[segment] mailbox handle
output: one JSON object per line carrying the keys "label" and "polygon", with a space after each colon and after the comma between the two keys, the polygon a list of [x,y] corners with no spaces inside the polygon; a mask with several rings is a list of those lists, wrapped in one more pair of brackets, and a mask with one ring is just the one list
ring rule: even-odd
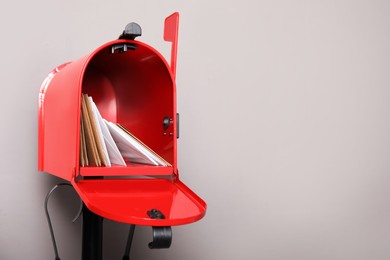
{"label": "mailbox handle", "polygon": [[176,12],[169,16],[165,19],[164,28],[164,40],[172,43],[171,52],[171,60],[170,64],[173,77],[176,78],[176,68],[177,52],[178,38],[179,18],[179,14],[180,13]]}
{"label": "mailbox handle", "polygon": [[128,39],[133,40],[137,37],[142,35],[142,30],[139,24],[133,22],[128,24],[123,32],[119,37],[119,39]]}

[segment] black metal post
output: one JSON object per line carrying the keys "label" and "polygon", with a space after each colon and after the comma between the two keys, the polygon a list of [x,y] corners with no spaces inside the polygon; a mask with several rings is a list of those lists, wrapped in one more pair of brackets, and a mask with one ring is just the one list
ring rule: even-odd
{"label": "black metal post", "polygon": [[83,204],[83,216],[82,239],[82,260],[102,260],[103,231],[103,217],[99,216],[92,212]]}
{"label": "black metal post", "polygon": [[133,238],[135,229],[135,225],[133,224],[131,224],[129,229],[129,233],[127,242],[124,255],[122,259],[123,260],[130,260],[130,252]]}

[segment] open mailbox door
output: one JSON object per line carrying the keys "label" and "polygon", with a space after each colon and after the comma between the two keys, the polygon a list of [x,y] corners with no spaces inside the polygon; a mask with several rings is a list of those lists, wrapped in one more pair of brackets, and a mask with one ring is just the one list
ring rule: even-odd
{"label": "open mailbox door", "polygon": [[[74,187],[87,207],[96,214],[115,221],[138,225],[157,226],[169,226],[186,224],[199,220],[205,215],[206,203],[179,180],[177,165],[177,142],[178,130],[176,104],[176,89],[175,78],[178,20],[178,12],[167,18],[164,38],[172,43],[171,67],[161,54],[150,46],[135,39],[140,33],[140,29],[132,23],[119,39],[105,44],[91,53],[75,61],[63,64],[52,71],[42,85],[39,97],[39,106],[38,169],[69,181]],[[100,113],[104,119],[123,126],[167,162],[167,166],[147,165],[126,161],[126,167],[113,164],[109,167],[80,166],[81,121],[82,93],[92,97]],[[153,211],[159,212],[160,217],[154,217]]]}

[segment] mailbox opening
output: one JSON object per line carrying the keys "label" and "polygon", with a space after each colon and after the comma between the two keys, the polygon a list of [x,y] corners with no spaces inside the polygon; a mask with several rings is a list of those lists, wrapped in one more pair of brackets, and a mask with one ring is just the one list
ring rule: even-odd
{"label": "mailbox opening", "polygon": [[[82,81],[82,92],[91,96],[96,104],[103,118],[114,123],[118,123],[122,125],[160,156],[173,166],[165,167],[148,166],[129,163],[127,169],[115,166],[108,169],[102,169],[102,167],[80,167],[80,174],[84,176],[117,175],[168,175],[176,173],[176,126],[175,121],[176,117],[175,108],[175,84],[168,65],[163,57],[155,50],[149,46],[140,42],[129,40],[120,40],[106,45],[96,51],[86,66]],[[113,50],[119,44],[128,45],[133,46],[126,51]],[[170,118],[168,126],[164,125],[164,119]]]}
{"label": "mailbox opening", "polygon": [[136,49],[123,52],[117,52],[111,53],[111,46],[104,47],[92,58],[86,68],[82,84],[82,92],[92,96],[103,118],[115,123],[119,123],[127,128],[136,136],[157,153],[170,163],[173,164],[174,156],[173,149],[174,137],[168,133],[173,132],[173,127],[164,130],[163,121],[165,117],[174,118],[173,103],[174,91],[174,83],[167,65],[162,58],[151,49],[139,43],[135,43]]}

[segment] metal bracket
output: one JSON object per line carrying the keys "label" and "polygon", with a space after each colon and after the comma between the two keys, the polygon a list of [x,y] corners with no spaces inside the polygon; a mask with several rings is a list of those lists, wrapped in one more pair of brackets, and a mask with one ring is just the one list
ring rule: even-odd
{"label": "metal bracket", "polygon": [[[152,249],[156,249],[169,248],[171,244],[172,240],[172,231],[171,227],[167,226],[163,227],[158,227],[154,226],[153,228],[152,226],[153,237],[153,241],[149,243],[149,248]],[[165,219],[165,216],[159,210],[155,209],[150,209],[152,210],[147,211],[148,216],[153,219]]]}
{"label": "metal bracket", "polygon": [[136,50],[137,46],[135,44],[125,43],[121,43],[119,44],[115,44],[111,46],[111,54],[114,54],[116,52],[123,53],[128,51],[129,50]]}
{"label": "metal bracket", "polygon": [[168,248],[171,246],[172,238],[172,231],[171,227],[167,226],[169,227],[152,227],[153,233],[153,241],[149,243],[149,248],[152,249],[157,249]]}

